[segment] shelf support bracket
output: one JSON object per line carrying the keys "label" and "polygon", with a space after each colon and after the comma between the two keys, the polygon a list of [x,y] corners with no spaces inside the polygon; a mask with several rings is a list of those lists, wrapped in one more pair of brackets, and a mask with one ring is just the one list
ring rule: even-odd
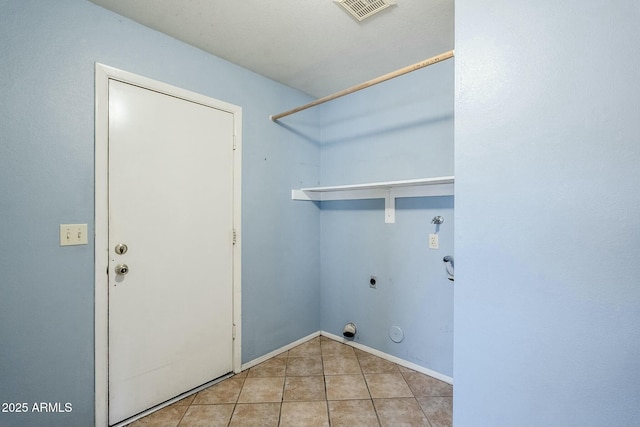
{"label": "shelf support bracket", "polygon": [[392,189],[386,190],[385,201],[385,223],[395,223],[395,197],[392,193]]}

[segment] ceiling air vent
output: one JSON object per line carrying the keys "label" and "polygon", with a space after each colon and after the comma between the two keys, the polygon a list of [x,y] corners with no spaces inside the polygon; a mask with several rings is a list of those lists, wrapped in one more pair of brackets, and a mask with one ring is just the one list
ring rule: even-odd
{"label": "ceiling air vent", "polygon": [[351,14],[355,18],[359,21],[361,21],[385,9],[388,7],[396,4],[396,2],[391,0],[335,0],[335,2],[339,4]]}

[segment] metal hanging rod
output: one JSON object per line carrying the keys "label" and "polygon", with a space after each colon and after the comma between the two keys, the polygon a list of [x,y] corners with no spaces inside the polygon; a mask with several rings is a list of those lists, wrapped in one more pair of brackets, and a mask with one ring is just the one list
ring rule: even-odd
{"label": "metal hanging rod", "polygon": [[454,50],[449,51],[400,69],[349,88],[321,98],[304,105],[276,115],[271,115],[270,118],[273,122],[281,118],[307,109],[335,99],[375,85],[391,79],[408,73],[437,63],[450,58],[454,57]]}

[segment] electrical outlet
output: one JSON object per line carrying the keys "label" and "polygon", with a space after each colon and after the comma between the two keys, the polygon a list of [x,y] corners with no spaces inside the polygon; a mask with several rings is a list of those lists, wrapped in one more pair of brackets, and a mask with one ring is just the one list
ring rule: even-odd
{"label": "electrical outlet", "polygon": [[439,234],[429,234],[429,248],[432,249],[437,249],[439,248],[438,235]]}

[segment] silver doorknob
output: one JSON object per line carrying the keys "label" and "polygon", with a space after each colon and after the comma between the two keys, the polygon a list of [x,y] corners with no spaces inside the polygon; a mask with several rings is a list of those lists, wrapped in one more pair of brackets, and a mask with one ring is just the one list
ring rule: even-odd
{"label": "silver doorknob", "polygon": [[118,275],[126,275],[129,271],[129,267],[125,264],[120,264],[115,267],[115,273]]}
{"label": "silver doorknob", "polygon": [[121,255],[125,254],[127,252],[128,248],[126,244],[119,244],[115,246],[115,253]]}

